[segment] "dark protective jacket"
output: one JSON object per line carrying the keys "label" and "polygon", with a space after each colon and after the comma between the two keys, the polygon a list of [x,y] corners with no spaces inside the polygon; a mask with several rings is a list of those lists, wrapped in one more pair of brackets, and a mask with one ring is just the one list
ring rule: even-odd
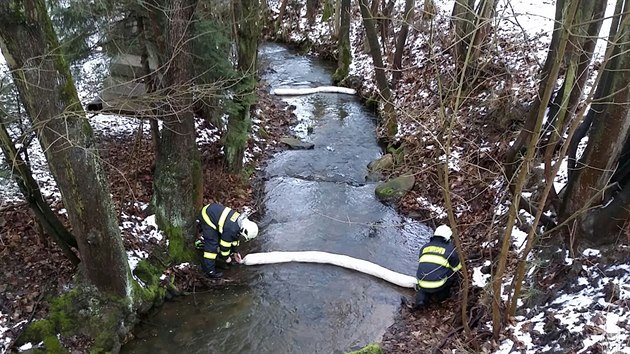
{"label": "dark protective jacket", "polygon": [[451,242],[448,242],[441,237],[432,237],[428,243],[424,245],[420,251],[418,268],[416,277],[418,282],[417,284],[419,288],[428,292],[435,292],[441,290],[453,275],[456,272],[461,269],[461,264],[457,252]]}
{"label": "dark protective jacket", "polygon": [[209,232],[204,232],[204,239],[218,237],[219,252],[222,257],[226,257],[233,253],[236,253],[239,245],[239,238],[240,228],[237,221],[240,215],[240,213],[220,204],[214,203],[205,206],[202,210],[200,220],[211,229],[215,231],[205,235]]}

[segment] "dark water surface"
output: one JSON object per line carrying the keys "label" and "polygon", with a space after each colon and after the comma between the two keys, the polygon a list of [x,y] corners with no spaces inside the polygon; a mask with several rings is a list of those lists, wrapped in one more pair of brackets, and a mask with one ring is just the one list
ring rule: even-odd
{"label": "dark water surface", "polygon": [[[158,314],[147,319],[136,331],[138,338],[122,348],[124,353],[339,353],[379,340],[398,312],[400,294],[411,295],[410,291],[366,275],[334,266],[311,264],[278,264],[231,269],[226,272],[227,277],[240,280],[238,285],[227,286],[223,289],[180,298],[163,306]],[[290,104],[295,105],[303,138],[315,144],[314,150],[285,151],[275,155],[264,171],[268,181],[265,186],[265,212],[260,237],[246,246],[258,252],[316,250],[343,254],[367,260],[405,274],[414,275],[419,246],[428,238],[428,228],[400,217],[394,210],[378,202],[374,196],[375,184],[365,184],[366,165],[382,154],[375,137],[374,114],[365,108],[356,97],[338,94],[317,94],[284,99]],[[263,77],[272,87],[311,87],[331,84],[332,69],[312,58],[298,55],[277,44],[266,44],[261,48],[260,59],[271,68]]]}

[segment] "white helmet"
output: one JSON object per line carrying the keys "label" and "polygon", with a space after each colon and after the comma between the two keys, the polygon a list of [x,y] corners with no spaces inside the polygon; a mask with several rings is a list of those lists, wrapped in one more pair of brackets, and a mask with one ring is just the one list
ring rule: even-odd
{"label": "white helmet", "polygon": [[241,227],[240,234],[247,240],[245,241],[249,241],[257,237],[258,233],[258,228],[257,224],[251,221],[247,218],[245,218],[241,220],[240,227]]}
{"label": "white helmet", "polygon": [[452,231],[450,227],[446,225],[439,225],[434,232],[433,236],[439,236],[445,239],[447,242],[450,241],[452,235]]}

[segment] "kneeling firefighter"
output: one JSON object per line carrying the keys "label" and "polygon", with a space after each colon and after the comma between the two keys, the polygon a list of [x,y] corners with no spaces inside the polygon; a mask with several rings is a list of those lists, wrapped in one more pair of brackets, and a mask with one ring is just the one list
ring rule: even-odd
{"label": "kneeling firefighter", "polygon": [[196,246],[204,249],[202,268],[206,275],[211,278],[220,278],[224,275],[216,270],[216,262],[217,258],[226,260],[229,264],[231,255],[238,264],[242,259],[238,249],[240,243],[239,236],[243,236],[247,242],[248,241],[258,236],[258,228],[257,224],[249,220],[246,214],[242,214],[220,204],[215,203],[204,206],[198,219],[202,229],[203,242],[197,241]]}
{"label": "kneeling firefighter", "polygon": [[416,291],[416,299],[415,304],[408,304],[406,298],[402,299],[404,303],[413,309],[421,309],[432,300],[440,302],[445,300],[449,297],[452,284],[454,283],[456,272],[461,269],[461,263],[459,257],[455,248],[451,242],[452,231],[450,227],[446,225],[440,225],[435,231],[429,242],[422,247],[420,251],[419,262],[416,276],[417,280]]}

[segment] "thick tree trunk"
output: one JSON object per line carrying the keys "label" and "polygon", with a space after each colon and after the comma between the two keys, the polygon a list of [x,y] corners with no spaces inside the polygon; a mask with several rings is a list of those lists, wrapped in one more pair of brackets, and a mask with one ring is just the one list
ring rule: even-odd
{"label": "thick tree trunk", "polygon": [[[603,191],[611,181],[610,179],[614,172],[630,132],[630,75],[621,75],[617,73],[630,71],[630,57],[626,54],[630,49],[630,26],[629,15],[625,13],[618,32],[619,40],[611,42],[609,46],[617,43],[613,53],[614,60],[609,61],[604,69],[609,73],[609,80],[604,82],[607,86],[603,88],[602,97],[597,98],[597,106],[590,109],[600,109],[594,112],[592,125],[588,144],[567,185],[566,195],[561,216],[565,219],[571,217],[576,213],[584,213],[575,220],[577,242],[584,241],[588,243],[600,244],[613,241],[610,237],[617,235],[606,235],[601,233],[600,224],[594,224],[592,220],[599,220],[588,216],[594,211],[586,210],[594,204],[601,203],[604,195]],[[620,227],[628,218],[619,220],[611,219],[607,220],[606,224],[611,227]],[[626,0],[623,11],[627,11],[630,1]],[[598,193],[603,196],[597,198]]]}
{"label": "thick tree trunk", "polygon": [[406,0],[405,5],[404,16],[402,25],[396,41],[395,56],[394,54],[393,65],[392,84],[395,88],[401,76],[402,64],[402,59],[406,41],[408,34],[409,24],[413,19],[414,14],[415,0]]}
{"label": "thick tree trunk", "polygon": [[26,200],[30,208],[35,215],[39,223],[71,262],[75,265],[79,265],[80,261],[76,254],[72,251],[71,247],[78,247],[76,240],[57,217],[41,194],[38,184],[34,179],[30,168],[20,156],[12,140],[9,135],[0,112],[0,146],[4,154],[7,163],[12,169],[14,178]]}
{"label": "thick tree trunk", "polygon": [[368,6],[367,0],[360,0],[360,8],[366,33],[367,41],[369,44],[371,56],[374,64],[376,84],[381,96],[384,107],[383,116],[384,138],[391,141],[395,136],[397,132],[397,122],[390,87],[386,75],[377,33],[373,17]]}
{"label": "thick tree trunk", "polygon": [[235,0],[234,7],[235,17],[237,21],[236,27],[238,50],[238,68],[242,77],[236,88],[236,93],[234,103],[238,108],[236,112],[230,115],[224,148],[227,167],[230,172],[241,172],[243,165],[243,159],[250,133],[251,125],[250,109],[255,100],[255,93],[257,66],[257,55],[260,25],[259,24],[258,0]]}
{"label": "thick tree trunk", "polygon": [[69,69],[60,50],[58,40],[53,28],[43,0],[22,1],[14,0],[0,2],[0,47],[9,67],[20,96],[35,129],[62,197],[74,233],[77,238],[82,267],[88,280],[102,292],[118,297],[127,297],[131,292],[130,273],[106,177],[102,168],[92,130],[81,106]]}
{"label": "thick tree trunk", "polygon": [[195,202],[196,194],[195,189],[199,182],[201,165],[195,139],[196,135],[193,113],[193,95],[192,91],[193,75],[192,42],[193,15],[198,0],[175,0],[170,2],[166,14],[169,18],[166,34],[166,48],[162,88],[166,102],[161,106],[163,123],[159,136],[154,183],[154,207],[158,224],[169,239],[169,250],[171,258],[177,262],[192,258],[192,239],[196,233],[195,226],[196,215]]}
{"label": "thick tree trunk", "polygon": [[[568,173],[569,181],[572,177],[572,175],[575,170],[577,149],[580,141],[585,137],[592,124],[594,113],[602,110],[598,102],[603,96],[604,88],[608,86],[611,75],[612,76],[610,72],[606,71],[605,70],[596,88],[594,99],[592,103],[592,108],[588,113],[573,137],[569,149],[567,167],[568,165]],[[608,37],[608,41],[612,43],[615,39],[621,18],[622,11],[625,0],[617,0]],[[611,61],[616,61],[616,59],[612,57]]]}
{"label": "thick tree trunk", "polygon": [[351,0],[338,0],[341,5],[340,9],[341,13],[341,22],[338,35],[338,63],[336,71],[333,76],[333,80],[336,82],[340,82],[348,76],[350,64],[352,60],[352,56],[350,38],[350,22]]}

